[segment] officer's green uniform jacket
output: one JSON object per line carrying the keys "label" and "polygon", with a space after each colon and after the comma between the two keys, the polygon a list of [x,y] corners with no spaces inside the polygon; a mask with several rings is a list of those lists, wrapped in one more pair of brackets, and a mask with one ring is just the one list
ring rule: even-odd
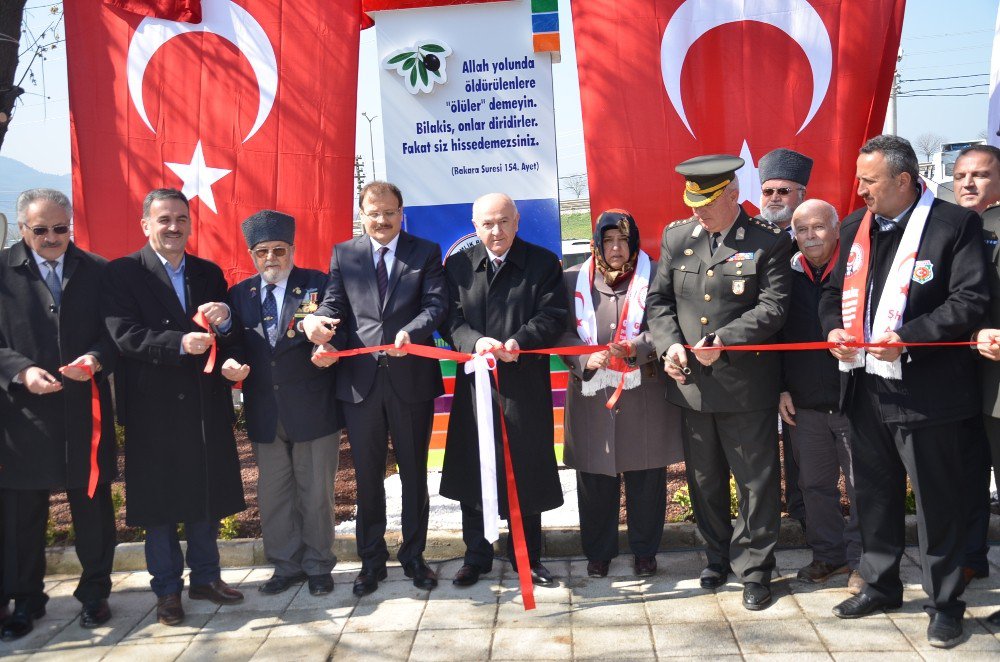
{"label": "officer's green uniform jacket", "polygon": [[[691,346],[713,331],[725,346],[770,343],[785,322],[792,281],[790,265],[791,242],[789,235],[766,221],[752,218],[741,208],[738,217],[713,256],[709,233],[693,218],[672,223],[663,231],[659,264],[647,298],[647,316],[657,350],[662,355],[675,342]],[[758,410],[777,406],[780,382],[780,355],[776,352],[724,351],[718,361],[706,369],[688,351],[688,365],[692,372],[682,386],[671,379],[667,388],[667,399],[677,405],[704,412],[737,412]]]}

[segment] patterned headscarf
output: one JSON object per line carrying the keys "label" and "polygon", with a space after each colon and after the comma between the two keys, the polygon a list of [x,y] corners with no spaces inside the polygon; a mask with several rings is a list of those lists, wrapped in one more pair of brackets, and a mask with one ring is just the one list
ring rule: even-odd
{"label": "patterned headscarf", "polygon": [[[635,268],[640,246],[638,227],[632,215],[627,211],[620,209],[610,209],[602,213],[597,221],[591,243],[591,252],[594,258],[596,268],[603,276],[606,283],[612,287],[630,278]],[[610,229],[617,229],[626,237],[629,249],[629,259],[618,269],[613,269],[607,262],[603,253],[603,234]]]}

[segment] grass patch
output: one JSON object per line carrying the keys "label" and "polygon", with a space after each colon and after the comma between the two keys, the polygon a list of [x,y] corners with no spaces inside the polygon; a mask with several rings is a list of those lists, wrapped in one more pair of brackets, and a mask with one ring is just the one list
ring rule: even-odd
{"label": "grass patch", "polygon": [[561,231],[563,240],[580,239],[591,239],[593,232],[591,217],[588,212],[574,212],[561,215]]}

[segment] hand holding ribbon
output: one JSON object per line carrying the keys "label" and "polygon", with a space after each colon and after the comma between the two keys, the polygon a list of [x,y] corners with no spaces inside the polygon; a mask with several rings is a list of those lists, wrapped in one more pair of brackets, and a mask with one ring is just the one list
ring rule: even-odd
{"label": "hand holding ribbon", "polygon": [[[200,354],[207,350],[209,351],[209,356],[203,371],[204,373],[209,374],[213,371],[215,365],[217,350],[217,346],[215,336],[211,332],[211,325],[204,311],[200,307],[193,319],[195,323],[206,331],[206,334],[192,333],[185,334],[182,340],[182,346],[187,340],[193,349],[189,350],[186,346],[185,351],[192,354]],[[204,336],[208,336],[207,340]]]}

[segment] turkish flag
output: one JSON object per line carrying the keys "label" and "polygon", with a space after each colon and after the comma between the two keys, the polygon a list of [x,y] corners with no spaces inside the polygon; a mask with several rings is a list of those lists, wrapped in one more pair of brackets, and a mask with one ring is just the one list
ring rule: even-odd
{"label": "turkish flag", "polygon": [[[352,236],[353,184],[360,1],[300,2],[289,0],[200,0],[202,18],[198,24],[146,17],[98,2],[77,0],[65,4],[68,57],[76,242],[110,259],[135,251],[146,242],[139,223],[145,193],[161,186],[181,189],[190,198],[193,232],[187,249],[220,265],[231,283],[255,273],[240,228],[242,220],[261,209],[273,208],[293,215],[297,220],[296,264],[326,270],[332,244]],[[149,0],[150,8],[184,3]]]}
{"label": "turkish flag", "polygon": [[583,113],[591,208],[595,215],[608,208],[630,209],[642,230],[642,246],[649,254],[658,255],[661,231],[666,224],[692,215],[682,202],[683,178],[673,170],[680,161],[702,154],[725,153],[742,156],[748,163],[739,174],[742,199],[753,214],[761,196],[756,166],[761,156],[778,147],[791,148],[815,159],[807,196],[829,201],[843,214],[857,205],[854,182],[857,152],[866,139],[882,131],[900,39],[905,0],[616,0],[574,0],[572,5]]}
{"label": "turkish flag", "polygon": [[107,5],[129,12],[151,17],[184,22],[197,23],[201,22],[201,0],[104,0]]}

